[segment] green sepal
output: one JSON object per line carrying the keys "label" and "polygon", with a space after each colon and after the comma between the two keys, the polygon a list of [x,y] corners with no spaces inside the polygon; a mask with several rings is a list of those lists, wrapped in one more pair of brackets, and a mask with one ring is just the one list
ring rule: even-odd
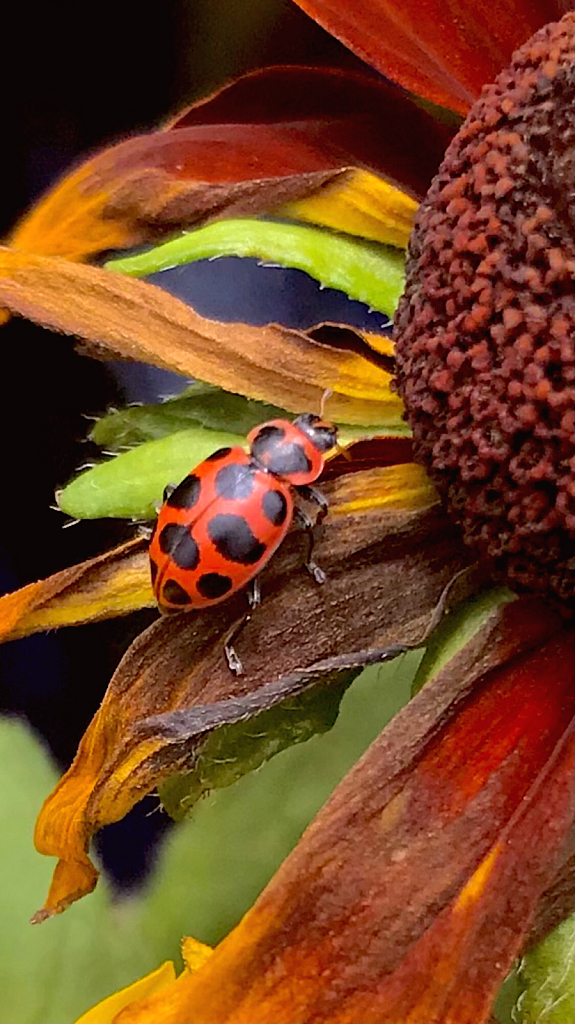
{"label": "green sepal", "polygon": [[575,1019],[575,915],[564,921],[522,958],[518,971],[518,980],[521,991],[514,1010],[514,1020],[519,1024],[571,1024]]}
{"label": "green sepal", "polygon": [[244,437],[235,433],[211,430],[198,426],[140,445],[93,467],[82,473],[58,493],[57,500],[60,509],[74,519],[87,519],[108,517],[117,518],[149,519],[154,517],[161,501],[164,488],[167,484],[177,484],[200,462],[219,448],[244,444]]}
{"label": "green sepal", "polygon": [[253,219],[227,219],[212,223],[138,255],[110,261],[106,264],[106,269],[137,277],[144,277],[198,260],[227,256],[253,257],[265,264],[296,268],[305,271],[322,285],[342,291],[350,298],[363,302],[373,309],[392,316],[403,290],[405,256],[402,250],[376,243],[361,241],[343,234],[299,224]]}
{"label": "green sepal", "polygon": [[91,431],[90,438],[99,446],[110,451],[117,451],[166,436],[198,425],[213,430],[225,431],[244,436],[255,426],[270,419],[288,416],[285,411],[275,406],[227,392],[215,386],[196,382],[188,387],[180,396],[156,404],[135,406],[110,413],[98,420]]}
{"label": "green sepal", "polygon": [[496,587],[481,592],[460,604],[449,614],[445,615],[427,643],[425,652],[413,681],[413,696],[427,683],[440,673],[445,667],[471,640],[500,606],[516,599],[516,595],[504,587]]}

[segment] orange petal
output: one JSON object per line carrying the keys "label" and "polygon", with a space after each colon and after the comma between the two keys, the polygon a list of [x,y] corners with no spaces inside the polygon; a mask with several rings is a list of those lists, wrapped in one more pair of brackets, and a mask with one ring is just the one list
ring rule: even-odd
{"label": "orange petal", "polygon": [[155,605],[150,582],[145,540],[136,538],[96,557],[0,597],[0,641],[11,640],[39,631],[94,621],[111,616],[127,614],[142,607]]}
{"label": "orange petal", "polygon": [[[149,998],[156,995],[176,981],[176,975],[174,964],[168,961],[144,977],[102,1001],[82,1016],[75,1024],[111,1024],[118,1013],[133,1001]],[[213,952],[211,947],[191,937],[184,937],[181,946],[182,955],[185,965],[185,969],[179,980],[202,966]]]}
{"label": "orange petal", "polygon": [[505,5],[498,5],[496,15],[491,0],[460,0],[453,6],[441,0],[424,0],[417,3],[407,3],[401,0],[297,0],[299,6],[364,60],[386,76],[415,94],[465,115],[483,86],[494,80],[501,69],[509,64],[513,51],[549,21],[559,20],[571,7],[563,0],[506,0]]}
{"label": "orange petal", "polygon": [[12,245],[19,250],[82,260],[101,252],[157,240],[158,236],[218,216],[256,215],[310,195],[355,165],[372,170],[419,198],[424,195],[453,133],[388,83],[356,72],[317,68],[283,67],[254,71],[181,114],[168,130],[135,137],[103,151],[64,178],[24,219],[13,234]]}
{"label": "orange petal", "polygon": [[43,807],[37,824],[36,841],[39,851],[61,858],[43,916],[62,910],[80,895],[82,871],[87,891],[94,881],[86,851],[91,833],[126,814],[135,801],[184,769],[201,790],[205,783],[193,773],[200,753],[218,728],[246,720],[332,674],[336,682],[367,661],[377,647],[376,661],[402,650],[397,645],[417,643],[425,633],[443,589],[468,559],[436,503],[436,495],[419,466],[407,465],[355,473],[325,485],[331,507],[316,553],[329,578],[320,588],[301,570],[307,542],[298,530],[290,534],[262,577],[263,605],[245,627],[236,645],[246,675],[232,677],[223,657],[224,636],[244,614],[245,599],[242,595],[204,613],[167,616],[155,623],[136,640],[119,665],[102,704],[81,743],[75,761]]}
{"label": "orange petal", "polygon": [[376,424],[386,417],[385,403],[397,405],[398,399],[390,395],[388,361],[351,329],[332,327],[327,331],[298,332],[274,326],[258,328],[240,324],[220,323],[204,319],[184,303],[151,284],[94,267],[73,264],[67,260],[23,253],[0,248],[0,302],[13,312],[58,331],[76,335],[115,354],[160,366],[293,411],[319,410],[325,389],[333,390],[329,408],[331,418],[344,423]]}
{"label": "orange petal", "polygon": [[564,632],[544,605],[524,599],[500,607],[461,653],[399,714],[342,783],[252,909],[195,976],[154,998],[130,1005],[115,1019],[121,1023],[213,1024],[355,1024],[359,1021],[377,1024],[484,1024],[499,986],[524,942],[538,899],[553,878],[573,816],[573,735],[572,730],[573,634]]}

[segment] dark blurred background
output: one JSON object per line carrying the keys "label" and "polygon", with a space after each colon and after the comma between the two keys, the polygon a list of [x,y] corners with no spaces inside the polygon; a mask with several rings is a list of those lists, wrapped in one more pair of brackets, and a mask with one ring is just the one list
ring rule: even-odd
{"label": "dark blurred background", "polygon": [[[153,6],[107,0],[80,10],[67,4],[13,5],[4,18],[4,114],[3,131],[5,182],[0,222],[4,237],[23,212],[61,175],[85,155],[128,135],[150,129],[183,106],[247,70],[276,63],[354,65],[356,59],[287,0],[174,0]],[[84,439],[90,424],[86,418],[130,398],[150,399],[149,382],[134,369],[117,374],[115,367],[78,356],[71,341],[15,319],[2,329],[3,399],[0,408],[0,428],[3,441],[3,493],[0,505],[0,592],[9,591],[103,550],[132,532],[129,525],[112,521],[84,522],[63,530],[64,517],[52,508],[55,490],[94,454]],[[147,612],[119,620],[37,636],[0,646],[0,710],[25,716],[44,738],[62,769],[70,763],[81,735],[99,703],[112,672],[130,641],[156,616]],[[165,815],[149,815],[146,800],[123,821],[103,831],[99,840],[100,858],[112,879],[124,892],[144,878],[157,838],[167,826]],[[260,286],[266,271],[254,267],[256,286],[232,271],[237,288],[254,295],[253,321],[268,319],[261,303],[285,300],[286,290],[297,305],[298,277],[267,270],[275,287]],[[200,267],[193,286],[203,312],[217,317],[213,296],[222,293],[221,276],[226,266],[214,266],[213,272]],[[269,319],[280,319],[276,307],[270,309]]]}

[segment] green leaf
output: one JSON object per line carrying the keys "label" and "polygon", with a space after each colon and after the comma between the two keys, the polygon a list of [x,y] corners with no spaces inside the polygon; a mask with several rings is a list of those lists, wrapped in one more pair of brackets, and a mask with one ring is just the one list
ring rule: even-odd
{"label": "green leaf", "polygon": [[87,470],[65,487],[56,497],[61,510],[75,519],[88,519],[104,517],[117,517],[141,519],[153,518],[156,512],[155,505],[161,502],[163,490],[167,484],[180,482],[186,474],[210,454],[221,447],[243,444],[245,438],[235,433],[209,430],[198,426],[141,445]]}
{"label": "green leaf", "polygon": [[374,243],[363,242],[346,235],[297,224],[251,219],[228,219],[217,221],[136,256],[109,261],[106,265],[107,269],[133,276],[142,277],[201,259],[229,256],[254,257],[265,263],[301,269],[319,281],[321,285],[340,290],[350,297],[390,316],[394,313],[404,285],[404,254],[402,250]]}
{"label": "green leaf", "polygon": [[575,1020],[575,915],[564,921],[541,942],[522,958],[518,973],[519,982],[522,990],[515,1008],[515,1020],[520,1024],[572,1024]]}
{"label": "green leaf", "polygon": [[211,385],[194,383],[178,397],[150,405],[134,406],[108,414],[97,421],[89,436],[97,445],[108,450],[115,451],[130,447],[199,425],[212,430],[226,431],[244,436],[254,427],[269,419],[286,417],[286,412],[274,406],[233,394]]}
{"label": "green leaf", "polygon": [[162,853],[142,912],[141,932],[146,942],[157,949],[157,959],[176,954],[181,934],[189,934],[212,945],[221,940],[240,919],[298,841],[305,828],[339,782],[390,719],[409,699],[410,685],[422,652],[411,652],[388,664],[365,669],[344,694],[338,719],[332,729],[281,752],[261,769],[243,776],[234,786],[212,792],[197,804],[191,816],[174,829]]}
{"label": "green leaf", "polygon": [[160,787],[159,794],[165,810],[176,820],[180,820],[190,812],[201,797],[213,790],[229,786],[285,749],[308,740],[314,735],[329,731],[336,721],[344,692],[358,673],[353,671],[333,682],[323,681],[296,697],[282,702],[245,722],[237,722],[220,728],[208,736],[199,751],[192,770],[185,774],[173,777]]}
{"label": "green leaf", "polygon": [[139,932],[136,913],[132,906],[113,906],[106,885],[101,885],[93,895],[68,913],[34,928],[28,923],[32,913],[43,903],[54,865],[52,861],[36,853],[32,841],[35,817],[45,796],[55,785],[57,774],[37,740],[25,726],[17,720],[3,719],[0,723],[0,859],[2,874],[0,895],[0,1024],[57,1024],[74,1020],[89,1007],[114,990],[128,984],[157,965],[156,950],[149,951]]}

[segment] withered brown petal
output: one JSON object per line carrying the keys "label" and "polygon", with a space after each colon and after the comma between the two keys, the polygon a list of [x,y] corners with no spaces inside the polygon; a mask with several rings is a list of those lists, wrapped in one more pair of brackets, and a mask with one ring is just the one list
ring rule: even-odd
{"label": "withered brown petal", "polygon": [[425,0],[412,4],[398,0],[296,0],[299,6],[374,68],[413,93],[465,115],[484,84],[492,81],[509,62],[513,51],[545,24],[557,20],[571,8],[567,0],[536,0],[530,3],[514,0],[498,5],[496,18],[491,0],[460,0],[453,6],[439,0]]}
{"label": "withered brown petal", "polygon": [[0,641],[11,640],[39,631],[94,621],[115,615],[127,614],[137,609],[155,604],[150,581],[145,539],[135,538],[105,553],[0,597]]}
{"label": "withered brown petal", "polygon": [[9,310],[52,329],[77,336],[90,343],[93,350],[154,364],[296,412],[319,409],[326,389],[331,390],[330,417],[344,423],[378,424],[384,416],[382,402],[390,399],[386,357],[371,348],[355,331],[342,329],[339,343],[331,331],[330,345],[308,333],[288,330],[278,326],[261,327],[217,322],[202,318],[183,302],[159,288],[145,282],[57,257],[45,257],[0,247],[0,300]]}
{"label": "withered brown petal", "polygon": [[215,216],[257,215],[309,195],[354,166],[370,169],[422,199],[454,132],[415,105],[395,86],[366,74],[322,68],[282,67],[256,70],[185,112],[170,126],[179,129],[140,135],[103,151],[66,176],[26,216],[13,234],[12,245],[20,250],[81,260],[103,251],[150,242],[167,232],[188,227]]}
{"label": "withered brown petal", "polygon": [[358,1024],[481,1024],[489,1019],[493,998],[524,941],[539,896],[553,877],[573,815],[572,637],[544,605],[524,598],[498,608],[477,635],[391,723],[338,788],[249,913],[193,978],[178,981],[156,997],[129,1005],[114,1020],[120,1024],[216,1022],[220,1024]]}
{"label": "withered brown petal", "polygon": [[93,886],[96,875],[86,853],[89,837],[96,829],[123,816],[136,801],[195,760],[203,736],[239,716],[245,719],[330,671],[336,672],[369,660],[371,649],[378,648],[380,660],[399,649],[396,645],[416,643],[425,633],[443,588],[468,559],[445,520],[435,494],[419,467],[408,465],[358,472],[325,485],[331,507],[317,550],[317,559],[327,574],[327,582],[319,588],[302,569],[307,543],[300,531],[292,531],[262,577],[263,602],[235,644],[246,674],[234,678],[223,657],[223,639],[245,611],[244,595],[204,613],[168,616],[154,624],[134,642],[117,669],[103,702],[82,741],[75,762],[45,804],[37,824],[36,841],[39,851],[61,858],[51,892],[40,918],[61,910]]}

